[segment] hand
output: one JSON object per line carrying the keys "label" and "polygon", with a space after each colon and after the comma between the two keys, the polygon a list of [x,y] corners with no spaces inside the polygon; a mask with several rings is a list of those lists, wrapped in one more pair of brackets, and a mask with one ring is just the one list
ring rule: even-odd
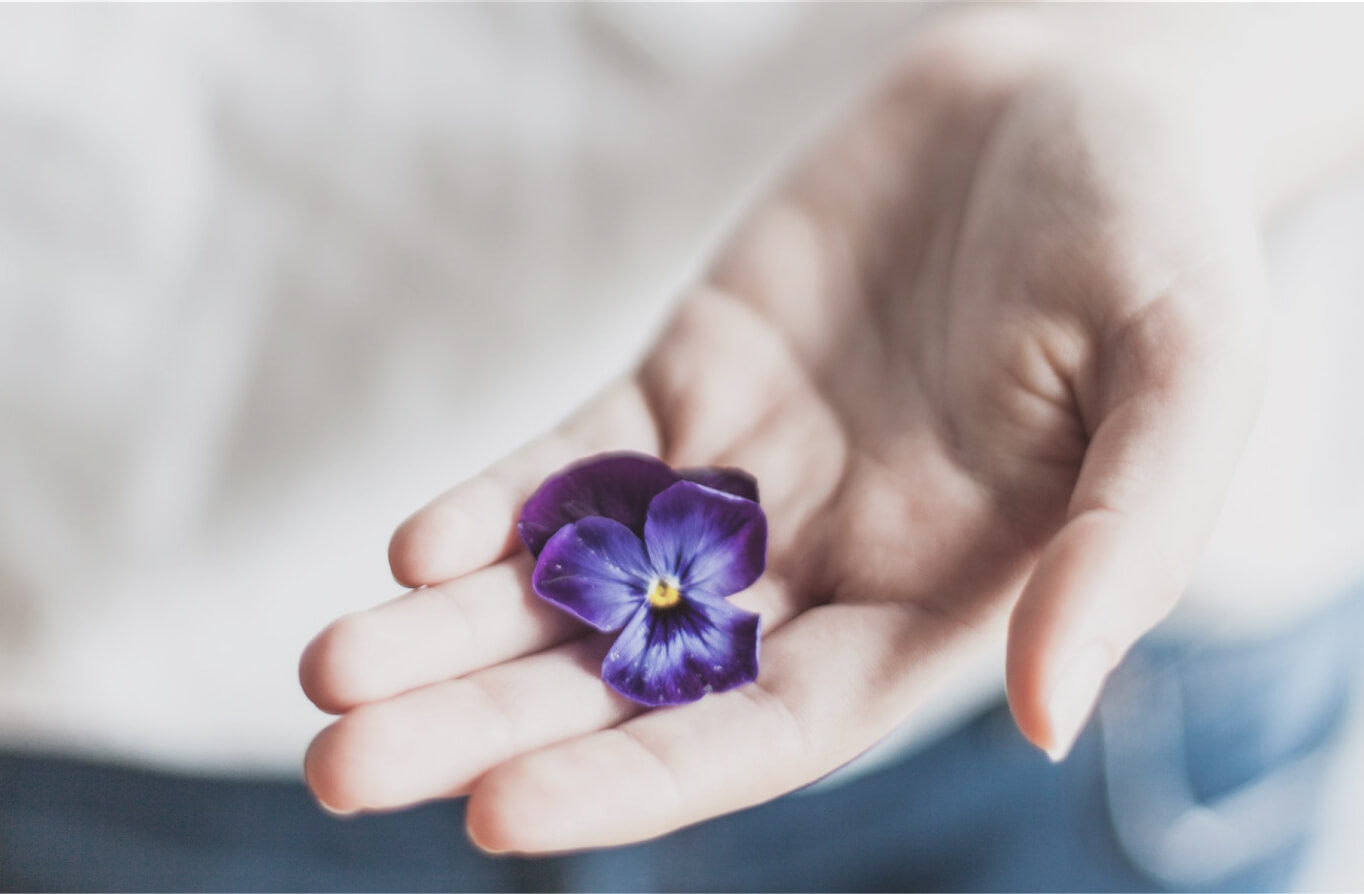
{"label": "hand", "polygon": [[[489,850],[555,851],[635,841],[779,795],[833,770],[891,731],[995,622],[1009,621],[1007,673],[1010,702],[1022,732],[1054,756],[1067,751],[1110,668],[1173,605],[1195,563],[1258,405],[1267,301],[1253,216],[1238,206],[1234,177],[1202,157],[1203,146],[1140,90],[1072,63],[1039,36],[988,22],[943,28],[920,44],[880,91],[748,221],[707,279],[686,301],[641,368],[565,425],[434,501],[396,531],[389,556],[398,579],[421,590],[334,623],[307,648],[300,676],[318,706],[344,715],[316,738],[305,766],[318,799],[338,810],[383,809],[469,793],[469,833]],[[763,615],[762,671],[757,683],[677,708],[645,712],[600,682],[599,665],[608,642],[535,598],[513,525],[521,503],[546,475],[575,458],[611,448],[654,451],[674,465],[735,464],[756,474],[770,522],[769,573],[734,602]]]}

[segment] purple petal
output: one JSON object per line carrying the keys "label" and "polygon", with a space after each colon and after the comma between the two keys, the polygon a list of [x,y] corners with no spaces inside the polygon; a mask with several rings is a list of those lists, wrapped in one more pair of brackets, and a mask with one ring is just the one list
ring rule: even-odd
{"label": "purple petal", "polygon": [[685,599],[674,608],[657,610],[646,604],[636,612],[609,651],[602,665],[602,678],[617,691],[638,702],[652,706],[671,705],[694,701],[708,693],[725,691],[752,681],[757,677],[760,616],[740,610],[723,600],[704,597]]}
{"label": "purple petal", "polygon": [[626,623],[645,599],[652,575],[642,543],[627,527],[609,518],[589,517],[563,527],[550,538],[538,560],[532,576],[532,588],[540,596],[602,631],[617,630]]}
{"label": "purple petal", "polygon": [[758,488],[756,478],[744,470],[731,467],[699,467],[678,470],[677,474],[681,479],[690,481],[755,502],[759,502]]}
{"label": "purple petal", "polygon": [[764,512],[757,503],[690,482],[679,482],[655,497],[649,508],[644,538],[653,568],[676,579],[685,597],[699,591],[717,599],[729,596],[749,586],[761,576],[765,565],[767,526]]}
{"label": "purple petal", "polygon": [[618,452],[598,455],[575,463],[546,479],[524,505],[517,528],[523,541],[533,555],[539,556],[549,539],[563,526],[587,517],[599,516],[616,520],[641,537],[649,504],[652,498],[679,480],[677,474],[661,460],[643,454]]}

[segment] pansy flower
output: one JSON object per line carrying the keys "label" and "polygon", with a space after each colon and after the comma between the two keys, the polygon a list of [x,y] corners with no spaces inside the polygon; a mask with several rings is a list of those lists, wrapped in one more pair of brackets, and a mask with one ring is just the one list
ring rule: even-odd
{"label": "pansy flower", "polygon": [[547,479],[525,504],[517,529],[537,561],[531,582],[538,595],[602,632],[621,631],[602,665],[602,679],[622,694],[649,706],[680,704],[751,682],[758,674],[759,616],[733,606],[726,598],[752,585],[764,571],[767,529],[754,478],[739,469],[717,468],[674,470],[660,460],[642,454],[614,453],[593,457],[570,466]]}

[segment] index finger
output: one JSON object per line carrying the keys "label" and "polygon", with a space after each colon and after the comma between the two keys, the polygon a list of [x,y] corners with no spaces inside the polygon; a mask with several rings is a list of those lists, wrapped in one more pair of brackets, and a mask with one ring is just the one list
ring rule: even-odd
{"label": "index finger", "polygon": [[512,453],[483,472],[451,488],[403,522],[394,533],[389,546],[389,562],[396,581],[412,588],[440,583],[485,567],[515,552],[521,546],[514,527],[522,505],[545,477],[577,458],[608,449],[633,449],[657,454],[660,436],[652,411],[636,379],[629,378],[616,383],[561,425]]}

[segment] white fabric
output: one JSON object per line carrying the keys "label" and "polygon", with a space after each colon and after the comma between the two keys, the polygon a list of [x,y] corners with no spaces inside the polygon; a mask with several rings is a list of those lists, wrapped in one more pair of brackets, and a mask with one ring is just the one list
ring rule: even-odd
{"label": "white fabric", "polygon": [[1266,249],[1275,297],[1271,369],[1263,405],[1218,524],[1191,587],[1173,621],[1230,636],[1258,636],[1364,583],[1364,253],[1360,249],[1364,223],[1364,173],[1362,169],[1339,179],[1268,230]]}
{"label": "white fabric", "polygon": [[[633,361],[726,221],[802,136],[869,78],[922,8],[895,6],[461,6],[0,8],[0,743],[223,772],[296,772],[307,740],[326,721],[300,694],[294,673],[301,646],[332,617],[398,594],[384,560],[389,531],[409,511],[554,421]],[[1290,311],[1285,364],[1308,381],[1277,401],[1315,439],[1310,469],[1296,461],[1301,442],[1267,437],[1236,498],[1239,509],[1208,565],[1203,592],[1238,595],[1247,582],[1304,581],[1323,594],[1358,571],[1361,526],[1340,530],[1364,505],[1358,413],[1346,443],[1332,411],[1357,405],[1360,268],[1298,265],[1309,312]],[[904,734],[922,738],[998,690],[1000,654],[992,650]],[[1322,228],[1357,234],[1364,206],[1358,198]],[[1296,251],[1311,253],[1318,237],[1300,234]],[[1262,586],[1273,605],[1283,588]]]}

